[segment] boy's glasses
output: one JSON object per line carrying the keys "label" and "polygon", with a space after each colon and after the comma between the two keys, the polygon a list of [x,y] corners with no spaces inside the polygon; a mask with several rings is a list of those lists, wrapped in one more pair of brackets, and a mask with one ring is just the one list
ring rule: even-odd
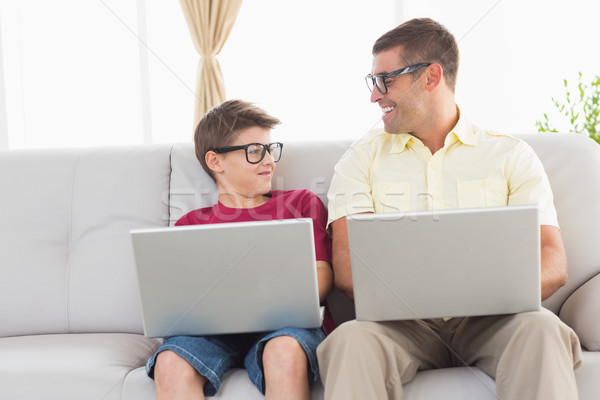
{"label": "boy's glasses", "polygon": [[213,151],[220,154],[233,151],[244,149],[247,162],[251,164],[257,164],[263,160],[267,151],[269,152],[275,162],[279,161],[281,157],[283,144],[279,142],[278,142],[268,144],[252,143],[244,145],[220,147],[211,149]]}
{"label": "boy's glasses", "polygon": [[393,77],[405,74],[411,73],[423,67],[431,66],[431,63],[418,63],[392,72],[387,74],[371,75],[370,74],[365,77],[366,82],[369,89],[372,92],[375,87],[378,89],[381,94],[386,94],[388,90],[386,84],[386,80]]}

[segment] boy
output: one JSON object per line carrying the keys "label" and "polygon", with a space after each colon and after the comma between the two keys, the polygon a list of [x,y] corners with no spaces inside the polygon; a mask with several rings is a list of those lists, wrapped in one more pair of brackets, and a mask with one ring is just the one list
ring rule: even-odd
{"label": "boy", "polygon": [[[276,162],[280,159],[283,144],[270,142],[270,130],[280,122],[249,102],[230,100],[212,109],[200,120],[195,133],[195,150],[202,167],[216,181],[219,194],[218,203],[213,206],[193,211],[183,216],[175,225],[186,225],[309,217],[313,219],[319,295],[322,303],[332,288],[331,243],[325,229],[327,217],[324,206],[317,196],[307,190],[271,191],[271,181]],[[297,329],[288,328],[270,332],[194,337],[169,337],[147,363],[147,374],[155,379],[157,399],[199,399],[217,394],[223,374],[231,368],[245,366],[252,382],[268,398],[309,399],[311,386],[317,381],[319,374],[315,350],[325,336],[324,329]],[[329,327],[332,322],[327,315],[324,325]]]}

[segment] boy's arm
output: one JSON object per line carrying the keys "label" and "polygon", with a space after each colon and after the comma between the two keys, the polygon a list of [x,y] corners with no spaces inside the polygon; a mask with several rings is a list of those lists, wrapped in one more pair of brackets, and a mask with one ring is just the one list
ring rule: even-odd
{"label": "boy's arm", "polygon": [[321,302],[324,302],[331,291],[333,287],[333,272],[330,263],[326,261],[317,261],[317,274],[318,284],[319,298]]}
{"label": "boy's arm", "polygon": [[302,193],[301,217],[312,217],[313,223],[315,245],[318,286],[319,299],[323,303],[333,288],[333,271],[331,265],[331,240],[326,230],[327,212],[323,202],[312,192],[305,190]]}

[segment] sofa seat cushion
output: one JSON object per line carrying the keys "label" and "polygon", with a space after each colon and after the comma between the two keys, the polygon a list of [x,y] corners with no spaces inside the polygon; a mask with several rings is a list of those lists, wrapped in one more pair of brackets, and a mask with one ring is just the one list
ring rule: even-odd
{"label": "sofa seat cushion", "polygon": [[[495,381],[477,368],[462,367],[425,371],[419,372],[413,381],[405,385],[405,399],[410,400],[462,400],[467,399],[496,400]],[[237,399],[260,400],[265,399],[252,384],[247,377],[246,371],[242,369],[235,369],[226,374],[220,392],[212,399]],[[576,371],[577,382],[581,399],[595,399],[600,391],[600,381],[594,378],[600,373],[600,354],[596,352],[590,352],[584,351],[584,365]],[[154,382],[146,374],[143,366],[129,373],[124,384],[122,400],[147,400],[155,397]],[[312,400],[323,400],[323,387],[320,381],[312,391]]]}
{"label": "sofa seat cushion", "polygon": [[600,376],[600,352],[595,351],[591,352],[587,351],[583,351],[583,364],[575,372],[580,400],[594,400],[599,398],[600,390],[600,379],[597,378]]}
{"label": "sofa seat cushion", "polygon": [[[405,400],[431,400],[435,399],[452,400],[474,399],[483,400],[496,400],[495,381],[478,368],[465,368],[449,368],[419,372],[413,380],[405,386]],[[221,390],[213,399],[245,399],[259,400],[264,398],[252,384],[248,378],[245,370],[237,369],[232,371],[225,377]],[[323,384],[319,383],[312,389],[312,400],[322,400],[324,396]]]}
{"label": "sofa seat cushion", "polygon": [[[219,391],[214,397],[210,397],[211,400],[231,400],[239,399],[250,400],[264,400],[264,396],[260,392],[252,383],[249,379],[245,369],[236,368],[226,373]],[[146,400],[155,398],[155,394],[154,381],[148,377],[143,366],[132,372],[128,375],[124,385],[123,395],[122,400]],[[313,400],[323,400],[323,387],[319,382],[313,389],[311,394]]]}
{"label": "sofa seat cushion", "polygon": [[0,386],[3,399],[18,399],[22,398],[54,400],[75,399],[98,399],[109,400],[122,398],[123,384],[129,372],[143,365],[159,345],[160,341],[135,334],[112,334],[69,334],[11,337],[0,338]]}

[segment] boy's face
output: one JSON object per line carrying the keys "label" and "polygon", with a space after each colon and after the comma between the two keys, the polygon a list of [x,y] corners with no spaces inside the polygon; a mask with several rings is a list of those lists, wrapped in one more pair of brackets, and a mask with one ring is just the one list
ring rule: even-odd
{"label": "boy's face", "polygon": [[[242,199],[246,199],[261,196],[267,193],[271,190],[271,181],[275,167],[275,163],[271,155],[266,151],[263,160],[256,164],[249,163],[246,158],[245,150],[242,149],[225,153],[219,155],[222,169],[220,173],[216,174],[216,178],[219,184],[220,196],[224,195],[231,196]],[[251,127],[237,133],[235,140],[227,146],[234,146],[252,143],[269,144],[271,139],[269,129],[258,127]]]}

